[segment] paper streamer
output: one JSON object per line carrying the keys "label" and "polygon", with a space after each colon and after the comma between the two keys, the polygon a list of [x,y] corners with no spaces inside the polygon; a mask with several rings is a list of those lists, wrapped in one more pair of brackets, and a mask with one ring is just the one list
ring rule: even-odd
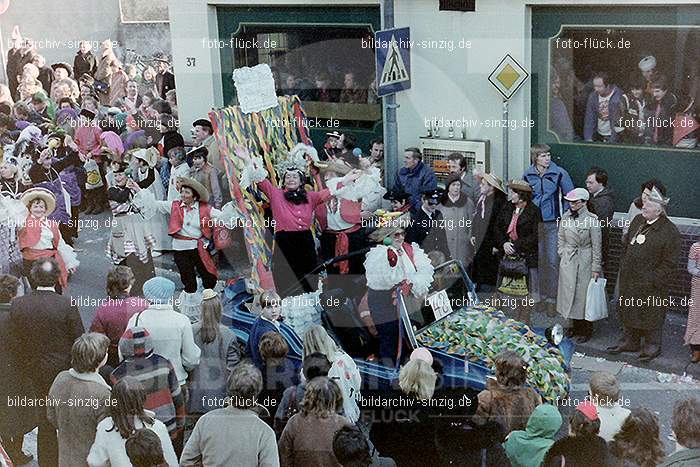
{"label": "paper streamer", "polygon": [[[246,114],[237,106],[229,107],[212,111],[209,115],[214,131],[215,140],[223,157],[232,198],[236,204],[238,212],[245,220],[244,235],[248,256],[251,263],[252,280],[256,287],[273,290],[274,286],[271,271],[272,247],[266,239],[266,227],[262,205],[256,197],[255,185],[243,191],[240,186],[240,177],[245,163],[235,155],[234,149],[236,145],[247,147],[252,156],[262,157],[272,185],[278,186],[278,175],[274,167],[288,157],[288,153],[299,141],[312,145],[306,126],[302,124],[306,118],[301,102],[297,96],[278,96],[279,106],[252,113]],[[265,197],[260,191],[257,196]]]}

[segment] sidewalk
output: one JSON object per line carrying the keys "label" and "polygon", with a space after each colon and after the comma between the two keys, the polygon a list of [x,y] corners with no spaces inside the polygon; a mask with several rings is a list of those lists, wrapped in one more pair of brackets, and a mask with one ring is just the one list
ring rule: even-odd
{"label": "sidewalk", "polygon": [[[612,311],[607,319],[594,323],[594,330],[593,337],[587,342],[583,344],[576,344],[575,351],[594,357],[601,357],[607,360],[625,362],[637,367],[654,370],[666,373],[673,373],[681,375],[685,372],[700,380],[700,364],[690,364],[690,349],[683,344],[687,316],[676,312],[668,312],[663,332],[662,347],[662,354],[650,362],[644,363],[637,360],[638,353],[624,353],[616,355],[607,354],[606,348],[616,344],[621,333],[621,326],[616,312]],[[532,313],[532,324],[537,327],[548,327],[558,323],[563,325],[564,321],[561,317],[549,318],[543,313]]]}

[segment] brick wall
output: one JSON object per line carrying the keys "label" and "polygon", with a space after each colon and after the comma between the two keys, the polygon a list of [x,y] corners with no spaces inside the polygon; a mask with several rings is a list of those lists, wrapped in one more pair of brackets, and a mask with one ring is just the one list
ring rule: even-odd
{"label": "brick wall", "polygon": [[[690,276],[687,272],[687,260],[689,251],[692,244],[696,241],[700,241],[700,226],[675,223],[681,234],[682,243],[680,256],[676,260],[676,269],[669,279],[670,289],[670,295],[677,297],[679,303],[681,298],[690,297]],[[608,279],[608,293],[611,298],[614,290],[620,263],[620,258],[622,247],[621,242],[622,230],[619,228],[614,228],[610,233],[608,264],[605,269],[605,275]],[[687,313],[687,306],[681,306],[678,304],[673,310],[677,312]]]}

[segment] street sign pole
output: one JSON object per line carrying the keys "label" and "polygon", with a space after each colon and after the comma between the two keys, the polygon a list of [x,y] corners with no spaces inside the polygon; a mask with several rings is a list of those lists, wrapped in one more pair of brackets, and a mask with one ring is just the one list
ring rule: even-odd
{"label": "street sign pole", "polygon": [[[393,188],[394,183],[398,169],[398,142],[397,107],[395,94],[391,94],[382,98],[384,119],[383,131],[384,141],[384,183],[389,189]],[[394,27],[394,0],[383,0],[383,29],[390,29]],[[380,86],[378,81],[377,86]]]}
{"label": "street sign pole", "polygon": [[509,181],[509,162],[508,157],[509,135],[509,99],[513,96],[526,80],[530,74],[516,61],[508,53],[495,68],[488,78],[489,81],[503,97],[502,112],[502,173],[504,181]]}
{"label": "street sign pole", "polygon": [[503,143],[502,147],[503,161],[503,180],[508,183],[509,179],[508,149],[509,133],[508,117],[509,113],[509,102],[506,98],[503,101],[503,120],[506,124],[502,128],[502,137]]}

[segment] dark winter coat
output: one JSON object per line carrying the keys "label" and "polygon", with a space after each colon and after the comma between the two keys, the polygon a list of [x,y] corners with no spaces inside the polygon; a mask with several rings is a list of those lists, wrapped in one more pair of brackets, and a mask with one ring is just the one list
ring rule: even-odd
{"label": "dark winter coat", "polygon": [[517,254],[521,255],[525,258],[528,268],[538,268],[538,232],[539,226],[542,222],[542,217],[539,208],[531,202],[528,202],[518,218],[516,228],[518,239],[514,241],[511,240],[507,232],[509,226],[515,209],[515,205],[510,203],[502,210],[497,231],[498,235],[498,248],[503,252],[503,244],[507,242],[511,242]]}
{"label": "dark winter coat", "polygon": [[411,170],[405,167],[400,169],[393,188],[398,191],[403,191],[410,195],[411,212],[415,214],[419,211],[422,204],[421,197],[423,193],[430,190],[434,190],[437,186],[437,180],[432,169],[420,160]]}
{"label": "dark winter coat", "polygon": [[445,228],[443,214],[437,209],[430,218],[422,208],[415,214],[411,214],[412,221],[411,225],[406,232],[406,241],[410,243],[415,242],[427,253],[437,250],[441,252],[445,255],[445,259],[449,259],[450,255]]}
{"label": "dark winter coat", "polygon": [[614,212],[614,191],[607,186],[596,195],[592,195],[588,202],[588,211],[597,215],[601,227],[602,239],[602,251],[603,265],[605,266],[607,263],[609,243],[610,228],[608,225],[612,223]]}
{"label": "dark winter coat", "polygon": [[41,82],[42,86],[45,91],[50,92],[51,88],[54,78],[53,69],[49,67],[45,66],[39,70],[39,74],[37,79]]}
{"label": "dark winter coat", "polygon": [[650,330],[660,329],[663,325],[668,307],[661,303],[654,303],[654,299],[669,301],[669,284],[676,268],[676,263],[680,253],[681,242],[680,233],[674,224],[664,215],[651,225],[645,234],[645,242],[640,245],[637,241],[634,245],[630,244],[646,221],[642,215],[638,215],[631,223],[628,233],[628,241],[624,243],[620,266],[620,317],[624,326],[628,328]]}
{"label": "dark winter coat", "polygon": [[[27,295],[15,298],[11,303],[7,329],[7,346],[14,362],[18,363],[15,372],[21,382],[20,394],[25,395],[29,398],[45,398],[57,374],[71,367],[71,351],[74,341],[85,332],[77,306],[71,304],[71,299],[47,290],[36,290]],[[46,417],[45,413],[37,413],[38,421]],[[34,425],[33,420],[22,420],[27,424]]]}
{"label": "dark winter coat", "polygon": [[97,69],[97,62],[94,56],[91,51],[83,54],[79,51],[75,55],[73,66],[74,76],[77,81],[83,74],[87,74],[94,77],[94,75]]}
{"label": "dark winter coat", "polygon": [[[429,408],[425,406],[415,396],[409,396],[397,389],[378,392],[373,392],[372,396],[377,396],[387,403],[373,405],[371,415],[367,414],[374,422],[371,426],[370,437],[378,451],[384,456],[390,457],[396,461],[397,465],[411,465],[422,466],[435,465],[438,454],[435,444],[435,429]],[[411,445],[411,449],[405,448]]]}
{"label": "dark winter coat", "polygon": [[167,92],[172,89],[175,89],[175,79],[174,74],[169,71],[165,71],[167,72],[157,74],[155,80],[157,90],[159,95],[161,99],[165,99]]}
{"label": "dark winter coat", "polygon": [[[504,194],[496,190],[493,195],[485,197],[483,215],[481,205],[477,202],[472,223],[472,235],[475,239],[475,246],[476,252],[472,266],[472,278],[477,284],[496,285],[501,249],[503,244],[498,244],[498,229],[499,219],[503,210],[508,208],[508,202]],[[499,249],[497,253],[492,252],[493,248]]]}
{"label": "dark winter coat", "polygon": [[566,467],[608,467],[609,460],[608,447],[604,439],[598,436],[567,436],[554,443],[548,452],[543,463],[543,467],[560,467],[565,463]]}
{"label": "dark winter coat", "polygon": [[24,390],[26,383],[21,379],[20,364],[16,362],[14,353],[10,352],[9,314],[10,310],[10,304],[0,304],[0,435],[12,436],[31,431],[36,425],[38,411],[31,407],[8,407],[9,402],[25,395]]}
{"label": "dark winter coat", "polygon": [[[678,98],[673,94],[669,90],[660,102],[654,100],[647,105],[645,112],[645,121],[646,123],[645,136],[651,139],[652,144],[667,145],[672,144],[674,126],[672,124],[675,119],[675,115],[678,105]],[[655,133],[657,138],[655,142],[654,138]],[[657,114],[657,107],[659,113]]]}

